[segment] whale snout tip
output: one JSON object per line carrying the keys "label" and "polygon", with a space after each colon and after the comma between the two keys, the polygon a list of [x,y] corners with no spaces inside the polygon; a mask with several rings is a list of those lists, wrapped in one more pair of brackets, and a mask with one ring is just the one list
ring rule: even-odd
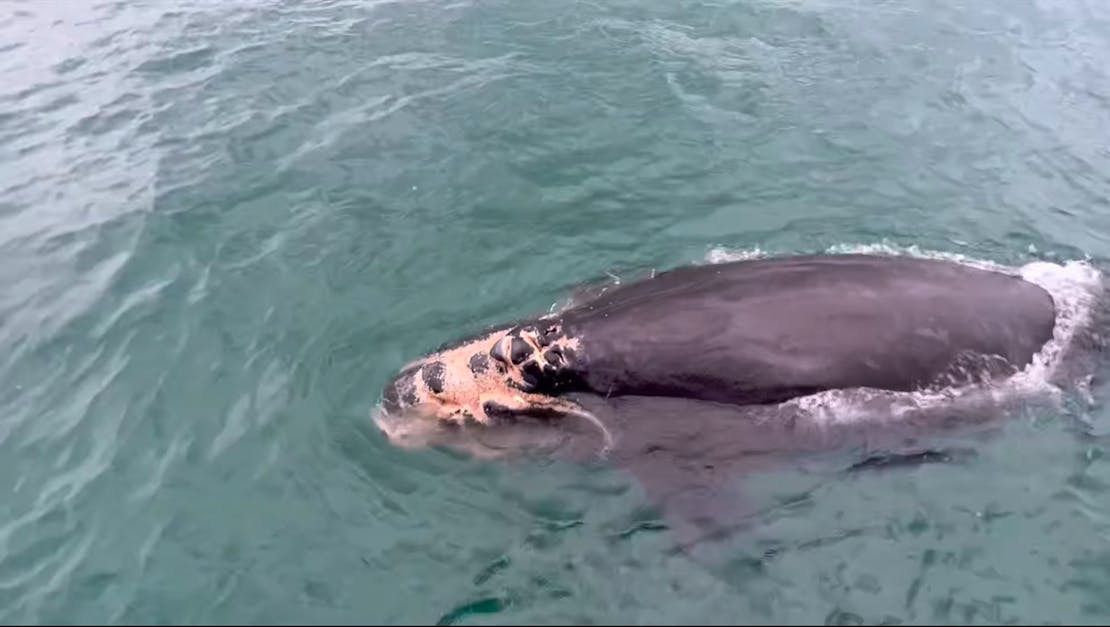
{"label": "whale snout tip", "polygon": [[427,445],[429,432],[435,422],[433,413],[420,401],[418,387],[422,364],[414,364],[404,368],[396,374],[383,386],[378,404],[371,411],[372,422],[391,444],[402,448],[420,448]]}
{"label": "whale snout tip", "polygon": [[411,413],[399,408],[389,409],[384,401],[372,411],[372,421],[390,445],[404,449],[417,449],[427,447],[430,443],[431,432],[434,425],[433,421],[416,419]]}
{"label": "whale snout tip", "polygon": [[470,403],[471,391],[457,382],[467,380],[451,373],[449,365],[434,354],[404,367],[383,385],[378,405],[371,412],[374,423],[390,444],[409,449],[433,446],[452,435],[460,426],[486,422],[489,418],[480,411],[481,403]]}
{"label": "whale snout tip", "polygon": [[385,385],[382,389],[380,404],[381,408],[390,414],[402,414],[422,403],[423,389],[422,373],[425,366],[423,360],[409,364],[396,373]]}
{"label": "whale snout tip", "polygon": [[418,390],[419,377],[422,365],[416,364],[407,366],[396,373],[386,384],[383,388],[381,402],[383,407],[390,412],[398,412],[419,403]]}

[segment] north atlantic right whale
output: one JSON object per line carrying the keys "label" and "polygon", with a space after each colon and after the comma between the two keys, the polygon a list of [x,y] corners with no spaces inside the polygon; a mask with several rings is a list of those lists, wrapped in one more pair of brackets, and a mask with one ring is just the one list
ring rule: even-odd
{"label": "north atlantic right whale", "polygon": [[[1021,275],[942,259],[895,255],[833,254],[755,259],[682,267],[623,285],[611,285],[560,311],[497,327],[453,343],[406,366],[385,387],[375,423],[399,446],[444,446],[500,456],[537,442],[577,459],[600,455],[633,473],[657,502],[704,530],[724,526],[738,511],[716,494],[728,475],[758,467],[777,456],[853,446],[872,455],[946,460],[946,453],[914,448],[915,439],[948,425],[984,422],[1003,405],[993,390],[1033,365],[1060,329],[1061,306],[1047,289]],[[865,419],[821,421],[806,403],[836,394]]]}
{"label": "north atlantic right whale", "polygon": [[1053,298],[1044,288],[1016,276],[937,259],[867,255],[828,255],[750,260],[680,268],[612,289],[562,312],[528,320],[460,342],[411,364],[384,389],[385,410],[394,412],[419,405],[445,419],[487,421],[528,413],[558,413],[569,407],[557,399],[572,392],[612,396],[636,395],[693,399],[739,405],[775,403],[826,390],[862,387],[901,391],[956,384],[969,375],[1003,376],[1021,370],[1052,337],[1057,314]]}

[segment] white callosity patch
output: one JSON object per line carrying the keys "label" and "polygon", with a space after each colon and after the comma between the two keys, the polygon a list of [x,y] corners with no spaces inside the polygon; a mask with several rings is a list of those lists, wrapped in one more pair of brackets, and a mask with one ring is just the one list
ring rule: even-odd
{"label": "white callosity patch", "polygon": [[[914,392],[895,392],[873,389],[830,390],[784,402],[816,422],[827,423],[850,422],[865,420],[900,420],[910,412],[961,406],[976,407],[996,406],[1012,400],[1039,395],[1058,396],[1061,391],[1052,379],[1064,361],[1078,334],[1088,329],[1097,304],[1103,293],[1103,275],[1088,262],[1078,260],[1061,263],[1038,261],[1014,267],[955,253],[923,250],[915,246],[901,247],[881,244],[838,245],[826,250],[830,254],[866,254],[904,256],[946,260],[977,268],[1018,276],[1045,289],[1053,298],[1056,308],[1056,320],[1052,338],[1023,370],[1001,382]],[[760,249],[734,251],[716,247],[708,253],[702,262],[712,264],[772,257]]]}
{"label": "white callosity patch", "polygon": [[[612,436],[600,420],[576,404],[556,397],[522,391],[525,385],[521,363],[511,362],[514,341],[521,341],[528,346],[530,358],[537,358],[545,349],[534,329],[503,328],[410,363],[401,371],[412,373],[404,378],[405,391],[398,393],[402,406],[392,414],[379,405],[373,412],[375,423],[398,446],[423,447],[444,435],[442,429],[494,424],[495,417],[487,414],[486,404],[490,403],[507,412],[530,413],[538,410],[579,417],[596,426],[604,437],[603,454],[611,448]],[[558,337],[549,338],[547,350],[555,349],[567,354],[579,349],[578,340],[562,334],[554,321],[546,331]],[[486,357],[484,367],[472,368],[472,359]],[[434,369],[434,385],[429,382],[428,368]],[[505,362],[491,356],[494,351],[504,356]]]}

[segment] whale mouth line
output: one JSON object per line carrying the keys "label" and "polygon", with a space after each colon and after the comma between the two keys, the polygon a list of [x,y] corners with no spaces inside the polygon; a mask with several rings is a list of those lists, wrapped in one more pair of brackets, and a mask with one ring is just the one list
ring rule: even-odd
{"label": "whale mouth line", "polygon": [[556,407],[513,408],[503,407],[492,415],[493,421],[481,421],[474,419],[460,421],[439,417],[433,412],[416,408],[390,409],[379,403],[372,413],[373,422],[391,445],[410,450],[441,446],[457,449],[462,448],[480,458],[491,458],[507,451],[516,451],[522,448],[535,448],[534,444],[538,442],[541,449],[559,449],[573,439],[571,422],[584,421],[601,439],[595,453],[598,458],[606,459],[615,447],[615,438],[605,423],[590,411],[567,404]]}

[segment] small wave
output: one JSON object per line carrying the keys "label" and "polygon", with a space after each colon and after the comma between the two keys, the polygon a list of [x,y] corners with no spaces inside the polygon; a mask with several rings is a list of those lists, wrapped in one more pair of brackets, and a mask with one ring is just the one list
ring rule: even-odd
{"label": "small wave", "polygon": [[[925,250],[915,246],[898,246],[887,243],[872,244],[839,244],[825,249],[827,254],[871,254],[947,260],[971,267],[1018,276],[1045,289],[1053,298],[1057,311],[1053,337],[1022,371],[1000,382],[913,392],[892,392],[874,389],[830,390],[786,402],[817,422],[828,423],[883,419],[900,419],[909,412],[967,405],[980,406],[1042,394],[1058,397],[1062,390],[1056,381],[1058,372],[1076,346],[1077,338],[1089,329],[1104,287],[1102,273],[1086,260],[1071,260],[1060,263],[1035,261],[1019,266],[1010,266],[953,252]],[[703,263],[714,264],[775,256],[757,248],[734,250],[718,247],[706,253]]]}
{"label": "small wave", "polygon": [[[972,267],[1017,275],[1020,269],[954,252],[925,250],[915,245],[902,246],[884,242],[867,244],[836,244],[822,251],[828,254],[860,254],[904,256],[951,261]],[[715,247],[704,256],[704,263],[724,263],[734,261],[774,257],[779,256],[765,251],[757,247],[749,249],[731,249],[723,247]]]}

